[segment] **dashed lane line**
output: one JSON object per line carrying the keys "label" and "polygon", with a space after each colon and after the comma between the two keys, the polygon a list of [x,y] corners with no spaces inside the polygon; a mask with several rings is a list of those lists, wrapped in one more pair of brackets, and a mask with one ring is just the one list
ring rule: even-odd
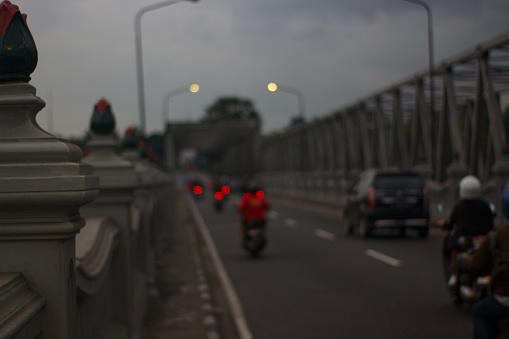
{"label": "dashed lane line", "polygon": [[402,264],[401,260],[396,259],[379,252],[372,249],[368,249],[364,252],[367,256],[377,260],[394,267],[398,267]]}
{"label": "dashed lane line", "polygon": [[333,233],[328,232],[320,229],[316,229],[318,230],[315,230],[315,235],[320,238],[331,241],[333,241],[336,239],[336,235]]}
{"label": "dashed lane line", "polygon": [[275,211],[274,211],[271,210],[267,212],[267,218],[271,220],[277,220],[279,217],[279,213]]}
{"label": "dashed lane line", "polygon": [[285,225],[289,227],[296,227],[297,223],[297,220],[289,218],[285,219]]}

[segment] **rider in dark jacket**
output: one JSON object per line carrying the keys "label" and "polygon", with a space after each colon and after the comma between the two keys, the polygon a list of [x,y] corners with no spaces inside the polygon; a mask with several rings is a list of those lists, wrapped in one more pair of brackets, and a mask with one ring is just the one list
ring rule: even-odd
{"label": "rider in dark jacket", "polygon": [[[459,188],[460,201],[454,207],[448,224],[448,228],[453,230],[454,238],[457,239],[462,236],[470,238],[477,245],[483,241],[488,233],[492,230],[494,225],[493,221],[494,217],[493,213],[488,203],[481,199],[481,185],[479,180],[474,176],[466,176],[460,181]],[[452,287],[456,285],[457,281],[456,263],[457,249],[453,248],[451,252],[451,257],[449,270],[450,276],[448,284]]]}
{"label": "rider in dark jacket", "polygon": [[[497,229],[493,236],[487,237],[474,254],[467,267],[472,273],[482,275],[491,274],[491,294],[474,305],[472,312],[474,328],[474,339],[487,338],[496,338],[498,330],[498,322],[503,319],[509,316],[509,226],[505,225]],[[503,208],[504,216],[509,220],[509,186],[506,186],[503,196]]]}

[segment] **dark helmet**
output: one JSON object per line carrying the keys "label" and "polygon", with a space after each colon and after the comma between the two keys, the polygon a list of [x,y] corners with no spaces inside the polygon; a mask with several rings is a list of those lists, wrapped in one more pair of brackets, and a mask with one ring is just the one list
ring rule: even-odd
{"label": "dark helmet", "polygon": [[251,180],[247,182],[246,187],[246,192],[253,193],[255,193],[261,190],[261,187],[259,183],[255,181]]}

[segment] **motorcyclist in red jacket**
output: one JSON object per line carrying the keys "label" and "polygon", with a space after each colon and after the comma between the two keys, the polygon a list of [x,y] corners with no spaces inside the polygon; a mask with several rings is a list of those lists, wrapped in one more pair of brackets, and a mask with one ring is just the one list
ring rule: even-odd
{"label": "motorcyclist in red jacket", "polygon": [[269,204],[261,187],[257,182],[248,182],[246,186],[246,190],[236,208],[242,213],[242,219],[240,227],[240,231],[242,239],[245,239],[247,235],[246,223],[254,219],[260,220],[264,232],[266,232],[266,211],[270,208]]}

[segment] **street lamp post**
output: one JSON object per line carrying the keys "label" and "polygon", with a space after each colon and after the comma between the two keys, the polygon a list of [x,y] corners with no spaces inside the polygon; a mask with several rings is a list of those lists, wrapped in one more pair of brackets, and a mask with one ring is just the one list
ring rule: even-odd
{"label": "street lamp post", "polygon": [[[292,94],[297,96],[298,100],[299,108],[299,113],[300,123],[304,123],[305,112],[303,95],[299,90],[279,85],[273,82],[272,82],[267,85],[267,89],[272,92],[280,91],[286,93]],[[308,149],[304,146],[305,134],[301,131],[298,136],[298,152],[299,156],[295,161],[295,168],[299,170],[305,170],[304,159],[308,153]]]}
{"label": "street lamp post", "polygon": [[140,120],[140,129],[143,134],[146,134],[146,121],[145,98],[144,80],[143,67],[142,44],[141,39],[141,19],[142,15],[148,12],[164,7],[185,1],[192,2],[196,2],[199,0],[171,0],[167,1],[164,1],[160,3],[150,5],[143,8],[138,11],[135,17],[135,41],[136,55],[137,75],[138,93],[138,97]]}
{"label": "street lamp post", "polygon": [[183,87],[167,92],[163,99],[163,124],[165,125],[165,129],[164,133],[165,137],[165,161],[168,168],[175,168],[176,161],[175,160],[175,150],[174,135],[172,135],[169,124],[169,100],[173,97],[190,92],[191,93],[197,93],[201,87],[195,83],[188,86]]}
{"label": "street lamp post", "polygon": [[280,91],[286,93],[296,95],[298,99],[299,111],[299,116],[303,123],[304,121],[305,116],[304,99],[302,93],[296,89],[284,86],[279,85],[273,82],[272,82],[267,85],[267,89],[272,92]]}
{"label": "street lamp post", "polygon": [[434,87],[433,76],[434,60],[433,37],[433,33],[432,12],[430,7],[424,1],[418,0],[402,0],[411,3],[421,6],[426,10],[428,22],[428,37],[429,69],[429,73],[430,109],[429,107],[430,118],[431,146],[432,150],[431,155],[432,157],[433,175],[435,175],[435,132],[434,127],[435,123],[434,108]]}
{"label": "street lamp post", "polygon": [[163,123],[168,123],[169,121],[169,100],[173,97],[183,94],[188,93],[196,93],[200,90],[200,86],[197,84],[191,84],[191,85],[179,88],[178,89],[167,92],[163,99]]}

